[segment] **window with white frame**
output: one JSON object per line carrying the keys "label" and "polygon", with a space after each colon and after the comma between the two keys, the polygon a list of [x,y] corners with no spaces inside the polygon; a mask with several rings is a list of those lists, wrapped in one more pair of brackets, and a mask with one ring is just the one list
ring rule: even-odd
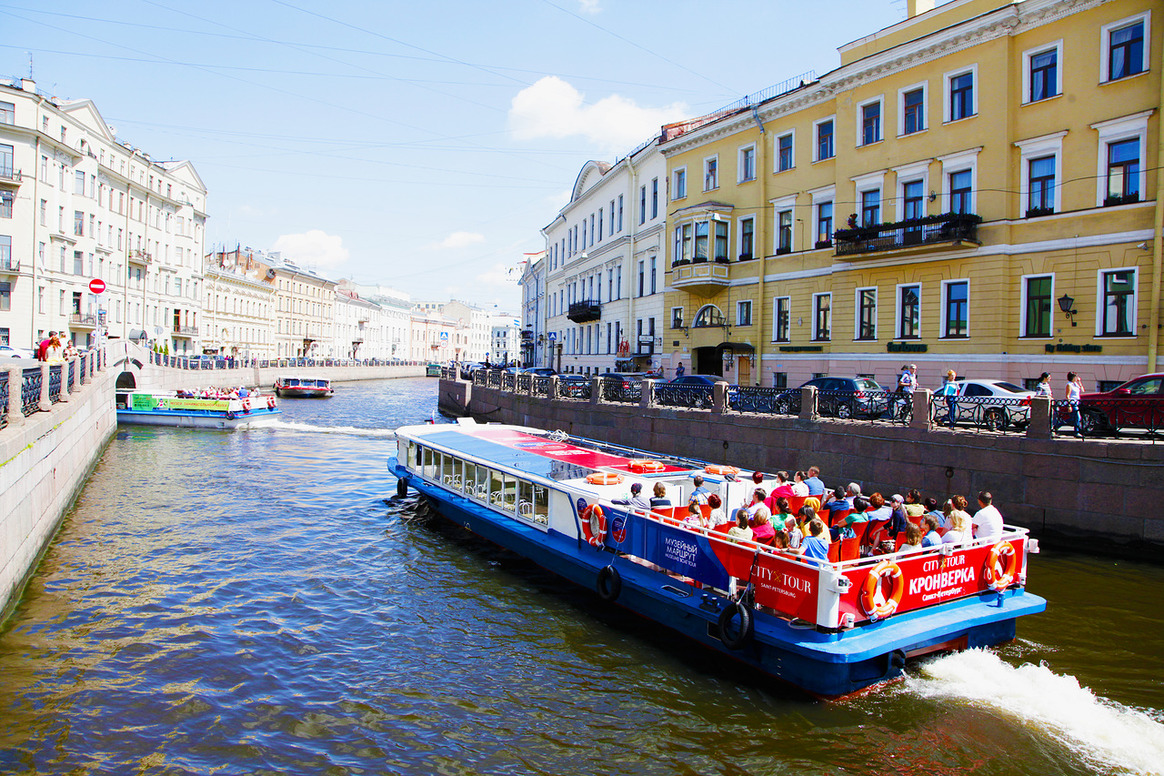
{"label": "window with white frame", "polygon": [[651,219],[655,219],[658,215],[659,191],[659,182],[657,177],[652,179],[651,188]]}
{"label": "window with white frame", "polygon": [[925,83],[921,83],[899,90],[899,111],[898,124],[901,136],[922,132],[927,128],[926,115],[926,95],[927,87]]}
{"label": "window with white frame", "polygon": [[972,196],[973,192],[972,181],[973,174],[970,169],[954,171],[947,175],[947,188],[949,204],[946,212],[961,214],[973,213]]}
{"label": "window with white frame", "polygon": [[1033,275],[1021,277],[1022,306],[1021,311],[1021,329],[1023,337],[1040,338],[1050,337],[1052,332],[1051,323],[1051,307],[1054,296],[1053,285],[1053,275]]}
{"label": "window with white frame", "polygon": [[835,115],[814,122],[814,162],[835,158],[835,144],[834,140],[835,128]]}
{"label": "window with white frame", "polygon": [[742,258],[753,258],[755,255],[755,217],[748,216],[740,219],[738,223],[739,243],[738,257]]}
{"label": "window with white frame", "polygon": [[1145,159],[1148,118],[1152,111],[1145,111],[1140,113],[1090,125],[1098,134],[1098,168],[1097,206],[1125,204],[1139,201],[1144,198],[1146,179]]}
{"label": "window with white frame", "polygon": [[1097,324],[1096,336],[1121,337],[1130,337],[1136,335],[1136,290],[1137,272],[1136,268],[1122,268],[1110,270],[1100,270],[1097,287],[1099,291],[1098,308],[1101,312]]}
{"label": "window with white frame", "polygon": [[790,342],[790,297],[778,297],[773,300],[774,307],[773,312],[773,341],[778,342]]}
{"label": "window with white frame", "polygon": [[897,330],[896,335],[898,339],[918,339],[921,335],[920,317],[921,307],[921,284],[904,284],[897,286]]}
{"label": "window with white frame", "polygon": [[647,188],[645,184],[640,187],[639,225],[645,224],[647,211]]}
{"label": "window with white frame", "polygon": [[752,300],[743,300],[737,302],[737,307],[736,326],[750,326],[752,323]]}
{"label": "window with white frame", "polygon": [[1029,218],[1061,211],[1062,151],[1062,139],[1067,132],[1059,132],[1053,134],[1014,143],[1020,150],[1020,164],[1022,203]]}
{"label": "window with white frame", "polygon": [[946,338],[968,338],[968,311],[969,281],[963,279],[942,281],[942,306],[941,337]]}
{"label": "window with white frame", "polygon": [[859,192],[859,198],[861,210],[860,215],[860,224],[867,227],[877,225],[881,223],[881,188],[875,188]]}
{"label": "window with white frame", "polygon": [[14,125],[15,121],[15,105],[16,104],[4,101],[0,101],[0,124]]}
{"label": "window with white frame", "polygon": [[831,246],[834,232],[834,204],[832,196],[832,187],[829,187],[829,197],[814,197],[813,205],[814,215],[814,222],[816,226],[816,240],[815,247],[819,248]]}
{"label": "window with white frame", "polygon": [[687,194],[687,171],[685,166],[674,170],[672,174],[672,199],[676,200],[686,198]]}
{"label": "window with white frame", "polygon": [[862,103],[858,106],[858,117],[857,128],[858,132],[857,145],[862,146],[869,145],[883,140],[882,129],[882,96],[873,100]]}
{"label": "window with white frame", "polygon": [[1115,81],[1148,71],[1148,58],[1150,50],[1150,11],[1105,25],[1101,29],[1101,81],[1106,82]]}
{"label": "window with white frame", "polygon": [[945,91],[946,107],[945,114],[947,123],[977,115],[977,91],[975,87],[977,79],[977,65],[968,69],[945,74]]}
{"label": "window with white frame", "polygon": [[756,149],[754,144],[738,149],[738,182],[752,181],[756,179]]}
{"label": "window with white frame", "polygon": [[1061,92],[1062,39],[1050,44],[1023,52],[1022,76],[1023,80],[1022,91],[1024,104],[1032,103],[1058,96]]}
{"label": "window with white frame", "polygon": [[704,171],[704,191],[712,190],[719,187],[718,178],[718,157],[715,156],[704,159],[703,163]]}
{"label": "window with white frame", "polygon": [[692,257],[692,236],[693,224],[687,223],[675,227],[674,231],[675,245],[673,255],[673,262],[689,262]]}
{"label": "window with white frame", "polygon": [[794,132],[788,132],[776,137],[776,172],[786,171],[794,168]]}
{"label": "window with white frame", "polygon": [[813,330],[813,341],[829,341],[831,337],[831,293],[818,293],[813,295],[813,309],[814,313]]}
{"label": "window with white frame", "polygon": [[871,341],[877,339],[877,287],[856,288],[855,309],[856,307],[854,339],[858,341]]}
{"label": "window with white frame", "polygon": [[780,255],[792,252],[792,236],[793,213],[792,209],[777,210],[777,237],[776,254]]}

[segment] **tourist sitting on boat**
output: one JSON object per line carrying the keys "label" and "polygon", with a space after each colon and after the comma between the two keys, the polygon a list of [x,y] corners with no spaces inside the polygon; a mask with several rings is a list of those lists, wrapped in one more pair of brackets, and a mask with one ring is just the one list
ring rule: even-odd
{"label": "tourist sitting on boat", "polygon": [[801,507],[797,514],[798,524],[804,535],[808,536],[808,525],[817,515],[817,508],[808,503]]}
{"label": "tourist sitting on boat", "polygon": [[904,504],[905,513],[908,517],[915,518],[921,517],[927,510],[923,503],[920,492],[916,489],[910,489],[906,494]]}
{"label": "tourist sitting on boat", "polygon": [[630,497],[627,502],[633,508],[645,510],[649,510],[651,506],[650,502],[642,494],[642,483],[638,482],[633,482],[630,487]]}
{"label": "tourist sitting on boat", "polygon": [[865,510],[866,519],[871,521],[876,520],[889,520],[892,514],[892,510],[890,506],[886,504],[883,496],[879,492],[875,492],[868,497],[869,507]]}
{"label": "tourist sitting on boat", "polygon": [[905,531],[905,541],[900,547],[898,551],[904,553],[919,552],[922,548],[922,543],[923,537],[921,528],[912,522],[907,524]]}
{"label": "tourist sitting on boat", "polygon": [[[968,505],[967,499],[963,496],[959,495],[954,495],[946,502],[952,507],[946,515],[947,521],[947,527],[954,528],[954,514],[958,513],[964,525],[968,538],[972,519],[970,514],[965,511]],[[944,513],[946,508],[943,508]]]}
{"label": "tourist sitting on boat", "polygon": [[868,521],[867,510],[869,507],[869,503],[864,497],[856,496],[853,500],[853,509],[845,518],[844,526],[837,526],[832,529],[833,541],[846,538],[853,538],[857,535],[854,526],[859,523],[864,523]]}
{"label": "tourist sitting on boat", "polygon": [[785,524],[786,520],[792,516],[790,509],[788,498],[782,497],[775,499],[774,508],[772,511],[772,518],[773,524],[779,527]]}
{"label": "tourist sitting on boat", "polygon": [[813,496],[817,496],[823,498],[827,490],[819,476],[820,471],[818,466],[810,466],[807,471],[807,477],[804,481],[808,488],[808,495]]}
{"label": "tourist sitting on boat", "polygon": [[846,492],[843,488],[838,486],[833,492],[829,494],[824,503],[821,505],[820,510],[831,522],[833,512],[843,512],[851,510],[853,506],[851,499],[846,497]]}
{"label": "tourist sitting on boat", "polygon": [[775,475],[776,483],[772,489],[771,498],[781,497],[790,497],[795,495],[791,484],[789,480],[788,472],[784,471],[779,471]]}
{"label": "tourist sitting on boat", "polygon": [[688,503],[688,513],[683,520],[683,524],[687,527],[696,529],[707,528],[709,527],[708,523],[702,512],[700,505],[694,502]]}
{"label": "tourist sitting on boat", "polygon": [[795,517],[788,515],[785,520],[785,532],[788,537],[788,547],[791,549],[797,549],[801,546],[803,539],[803,533],[798,525]]}
{"label": "tourist sitting on boat", "polygon": [[971,520],[968,514],[961,510],[957,509],[953,509],[950,514],[950,518],[951,526],[942,537],[943,543],[952,544],[958,544],[967,543],[972,540],[971,527]]}
{"label": "tourist sitting on boat", "polygon": [[694,488],[691,493],[689,499],[689,504],[706,505],[711,491],[704,487],[704,479],[701,475],[697,474],[693,478],[693,482]]}
{"label": "tourist sitting on boat", "polygon": [[755,488],[751,504],[743,510],[748,517],[748,524],[752,527],[754,541],[764,543],[770,540],[775,531],[771,521],[771,513],[765,503],[766,493],[763,488]]}
{"label": "tourist sitting on boat", "polygon": [[722,503],[719,495],[712,493],[708,496],[708,505],[711,510],[708,519],[708,524],[713,528],[722,524],[728,522],[726,517],[722,508]]}
{"label": "tourist sitting on boat", "polygon": [[972,518],[972,524],[974,531],[974,538],[981,541],[997,542],[1001,537],[1003,529],[1003,518],[998,509],[992,505],[992,494],[987,491],[981,491],[977,497],[979,509]]}
{"label": "tourist sitting on boat", "polygon": [[651,509],[672,506],[670,499],[666,495],[666,486],[661,482],[655,482],[653,489],[653,496],[650,500],[650,504]]}
{"label": "tourist sitting on boat", "polygon": [[796,471],[794,475],[794,480],[792,484],[793,495],[797,497],[806,497],[810,495],[808,485],[806,484],[807,474],[802,471]]}
{"label": "tourist sitting on boat", "polygon": [[735,542],[744,541],[751,541],[753,538],[753,530],[749,526],[747,512],[743,509],[739,509],[736,514],[736,524],[727,530],[727,536],[730,540]]}
{"label": "tourist sitting on boat", "polygon": [[923,505],[925,509],[925,514],[934,516],[937,521],[938,527],[948,527],[945,516],[939,508],[938,500],[932,497],[929,497],[924,500]]}
{"label": "tourist sitting on boat", "polygon": [[924,516],[922,526],[925,531],[921,544],[922,548],[926,548],[939,546],[943,543],[941,535],[938,532],[939,520],[931,513]]}
{"label": "tourist sitting on boat", "polygon": [[777,530],[774,534],[770,545],[778,550],[790,550],[790,539],[787,533],[783,530]]}
{"label": "tourist sitting on boat", "polygon": [[813,518],[809,524],[809,535],[802,543],[800,551],[805,558],[821,562],[828,562],[829,543],[827,539],[828,532],[824,523],[820,518]]}
{"label": "tourist sitting on boat", "polygon": [[762,472],[758,471],[754,471],[751,476],[753,481],[757,486],[763,483],[765,476]]}
{"label": "tourist sitting on boat", "polygon": [[896,538],[898,533],[905,530],[906,526],[910,524],[905,507],[903,497],[899,494],[894,494],[891,498],[891,514],[889,523],[887,527],[887,532],[889,536]]}

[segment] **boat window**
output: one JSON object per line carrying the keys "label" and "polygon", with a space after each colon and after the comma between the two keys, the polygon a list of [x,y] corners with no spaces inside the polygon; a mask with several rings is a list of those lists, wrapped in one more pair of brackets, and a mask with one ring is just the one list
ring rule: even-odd
{"label": "boat window", "polygon": [[478,466],[476,477],[476,497],[481,500],[487,502],[489,501],[490,487],[490,470],[484,466]]}
{"label": "boat window", "polygon": [[549,500],[549,493],[547,488],[539,485],[534,485],[533,490],[533,519],[537,522],[543,524],[548,524]]}
{"label": "boat window", "polygon": [[452,487],[460,488],[460,470],[459,461],[451,455],[443,454],[442,482]]}
{"label": "boat window", "polygon": [[464,474],[462,491],[471,496],[476,494],[477,466],[469,462],[464,462]]}
{"label": "boat window", "polygon": [[503,480],[503,476],[499,471],[489,469],[489,483],[490,503],[500,506],[504,498]]}
{"label": "boat window", "polygon": [[405,441],[405,464],[408,469],[415,471],[416,469],[416,445],[410,441]]}
{"label": "boat window", "polygon": [[434,458],[434,451],[430,448],[424,447],[422,450],[422,460],[421,471],[422,477],[430,480],[435,479]]}
{"label": "boat window", "polygon": [[517,509],[518,515],[526,519],[532,519],[534,509],[533,500],[533,484],[525,480],[517,480],[518,491],[517,498]]}
{"label": "boat window", "polygon": [[502,508],[510,512],[515,512],[517,505],[517,479],[511,475],[507,474],[503,476],[503,499],[501,503]]}

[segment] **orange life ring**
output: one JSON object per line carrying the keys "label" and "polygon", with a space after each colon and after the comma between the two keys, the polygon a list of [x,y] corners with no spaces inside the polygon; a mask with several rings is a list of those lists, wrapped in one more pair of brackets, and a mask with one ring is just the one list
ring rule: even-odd
{"label": "orange life ring", "polygon": [[737,467],[724,465],[707,465],[704,470],[706,473],[718,475],[730,475],[734,476],[739,474],[741,470]]}
{"label": "orange life ring", "polygon": [[1007,588],[1014,580],[1018,564],[1017,554],[1012,544],[1008,542],[999,542],[991,548],[986,561],[983,577],[988,586],[997,591],[1001,591]]}
{"label": "orange life ring", "polygon": [[661,472],[665,469],[664,465],[658,461],[649,459],[633,459],[628,462],[628,467],[632,472],[641,473]]}
{"label": "orange life ring", "polygon": [[[871,570],[865,580],[860,596],[860,603],[863,610],[874,619],[878,619],[889,616],[895,612],[904,592],[904,576],[899,566],[891,561],[882,561]],[[891,589],[888,597],[883,596],[882,582],[887,576],[891,582]]]}
{"label": "orange life ring", "polygon": [[607,526],[602,508],[597,504],[591,504],[584,509],[582,515],[582,527],[588,543],[596,547],[601,547],[606,534]]}
{"label": "orange life ring", "polygon": [[251,405],[249,398],[244,398],[242,402],[242,407],[244,412],[249,412]]}
{"label": "orange life ring", "polygon": [[276,403],[275,398],[272,396],[267,398],[267,405],[268,409],[273,409],[276,407]]}
{"label": "orange life ring", "polygon": [[613,485],[620,484],[624,479],[622,475],[614,472],[595,472],[587,475],[586,480],[589,484],[602,485]]}

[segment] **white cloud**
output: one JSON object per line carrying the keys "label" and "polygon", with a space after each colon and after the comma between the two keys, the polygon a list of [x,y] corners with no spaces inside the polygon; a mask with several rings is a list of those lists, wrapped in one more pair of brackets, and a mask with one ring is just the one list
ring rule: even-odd
{"label": "white cloud", "polygon": [[583,13],[596,14],[602,10],[599,3],[599,0],[579,0],[580,9]]}
{"label": "white cloud", "polygon": [[610,95],[590,104],[585,103],[585,96],[569,83],[555,76],[547,76],[517,94],[512,100],[509,115],[509,124],[515,138],[522,140],[549,138],[585,137],[605,150],[625,153],[657,132],[662,125],[689,117],[690,109],[681,102],[658,108],[640,107],[631,100],[618,95]]}
{"label": "white cloud", "polygon": [[430,249],[458,249],[485,242],[485,236],[479,233],[459,231],[450,234],[442,241],[429,245]]}
{"label": "white cloud", "polygon": [[474,278],[477,284],[484,286],[494,286],[492,287],[514,285],[521,275],[515,273],[515,265],[498,262],[494,264],[483,272],[477,274]]}
{"label": "white cloud", "polygon": [[292,260],[301,265],[310,265],[322,268],[333,268],[347,261],[350,252],[342,246],[342,237],[329,235],[321,230],[310,230],[305,233],[282,235],[276,240],[273,249],[282,253],[284,257]]}

